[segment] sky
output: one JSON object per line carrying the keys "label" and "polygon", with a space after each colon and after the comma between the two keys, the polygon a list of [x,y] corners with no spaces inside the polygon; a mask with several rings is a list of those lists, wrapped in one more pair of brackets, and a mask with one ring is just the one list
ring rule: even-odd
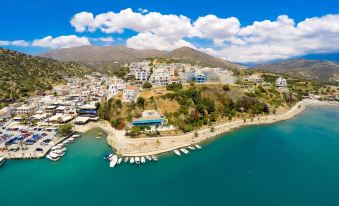
{"label": "sky", "polygon": [[84,45],[97,45],[101,46],[116,45],[124,45],[131,48],[140,49],[148,49],[171,50],[184,46],[190,47],[209,54],[235,62],[244,63],[258,63],[302,57],[313,59],[319,59],[339,61],[339,0],[316,1],[312,0],[251,0],[224,1],[217,0],[118,0],[0,0],[0,46],[31,54],[36,54],[52,49],[66,48]]}

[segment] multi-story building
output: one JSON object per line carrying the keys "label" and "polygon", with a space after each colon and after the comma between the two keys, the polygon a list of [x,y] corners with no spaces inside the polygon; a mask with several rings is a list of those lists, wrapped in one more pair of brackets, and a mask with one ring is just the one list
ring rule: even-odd
{"label": "multi-story building", "polygon": [[139,88],[135,86],[130,86],[126,87],[123,91],[123,100],[128,102],[132,101],[136,99],[140,92],[140,88]]}
{"label": "multi-story building", "polygon": [[169,84],[170,84],[170,72],[169,74],[168,70],[162,69],[156,69],[152,74],[150,78],[150,83],[154,86],[165,86]]}
{"label": "multi-story building", "polygon": [[204,83],[206,80],[206,76],[203,74],[199,72],[195,72],[194,75],[194,81],[198,83]]}

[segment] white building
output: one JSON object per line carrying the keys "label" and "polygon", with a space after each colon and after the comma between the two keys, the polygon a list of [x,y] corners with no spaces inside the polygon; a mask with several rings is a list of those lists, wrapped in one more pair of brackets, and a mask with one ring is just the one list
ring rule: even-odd
{"label": "white building", "polygon": [[287,87],[287,82],[285,78],[279,77],[276,81],[276,86],[281,87]]}
{"label": "white building", "polygon": [[150,78],[150,83],[154,86],[165,86],[169,84],[170,84],[170,73],[165,69],[156,69],[152,74]]}
{"label": "white building", "polygon": [[123,100],[129,102],[135,100],[140,93],[140,88],[133,86],[130,86],[126,87],[123,91]]}

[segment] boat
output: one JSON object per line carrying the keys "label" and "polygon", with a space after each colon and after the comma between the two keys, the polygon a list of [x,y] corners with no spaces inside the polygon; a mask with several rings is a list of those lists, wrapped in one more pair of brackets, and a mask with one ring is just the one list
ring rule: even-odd
{"label": "boat", "polygon": [[122,162],[122,158],[119,158],[117,164],[120,164]]}
{"label": "boat", "polygon": [[195,148],[191,146],[187,147],[192,150],[195,150]]}
{"label": "boat", "polygon": [[132,165],[135,161],[133,157],[130,158],[130,162]]}
{"label": "boat", "polygon": [[146,159],[150,161],[153,159],[149,156],[146,156]]}
{"label": "boat", "polygon": [[104,159],[108,160],[108,159],[112,158],[113,154],[106,154],[104,157]]}
{"label": "boat", "polygon": [[56,145],[51,148],[53,150],[58,149],[58,146]]}
{"label": "boat", "polygon": [[182,148],[179,150],[181,151],[185,154],[188,154],[190,152],[186,149]]}
{"label": "boat", "polygon": [[49,155],[54,154],[56,155],[54,156],[59,156],[60,157],[65,155],[65,152],[61,150],[56,150],[49,153],[51,154]]}
{"label": "boat", "polygon": [[203,148],[199,145],[197,144],[196,144],[195,147],[199,149]]}
{"label": "boat", "polygon": [[0,160],[0,166],[4,164],[5,160],[6,160],[4,156],[3,158],[1,155]]}
{"label": "boat", "polygon": [[178,156],[180,156],[181,155],[179,151],[178,150],[174,150],[174,153]]}
{"label": "boat", "polygon": [[146,162],[145,157],[141,157],[141,163],[144,164]]}
{"label": "boat", "polygon": [[97,139],[103,138],[100,136],[96,136],[96,140]]}
{"label": "boat", "polygon": [[97,136],[101,136],[102,134],[103,133],[98,133]]}
{"label": "boat", "polygon": [[158,161],[158,158],[154,155],[151,156],[151,157],[154,161]]}
{"label": "boat", "polygon": [[61,158],[59,156],[55,157],[50,155],[47,155],[47,158],[53,161],[57,161]]}
{"label": "boat", "polygon": [[75,138],[79,138],[81,136],[79,135],[74,135],[71,137]]}
{"label": "boat", "polygon": [[125,163],[128,162],[129,158],[127,156],[124,160]]}
{"label": "boat", "polygon": [[135,162],[138,164],[140,164],[140,158],[139,157],[135,157]]}
{"label": "boat", "polygon": [[112,160],[111,158],[110,165],[108,165],[112,168],[116,165],[118,160],[118,156],[114,155],[113,154]]}

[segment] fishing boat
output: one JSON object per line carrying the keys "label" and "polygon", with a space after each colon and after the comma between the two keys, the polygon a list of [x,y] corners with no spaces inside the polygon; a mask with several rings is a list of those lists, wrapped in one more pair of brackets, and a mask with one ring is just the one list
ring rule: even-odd
{"label": "fishing boat", "polygon": [[181,151],[185,154],[188,154],[189,152],[189,151],[183,148],[181,148],[180,151]]}
{"label": "fishing boat", "polygon": [[141,163],[144,164],[146,162],[145,157],[141,157]]}
{"label": "fishing boat", "polygon": [[146,156],[146,159],[150,161],[153,159],[149,156]]}
{"label": "fishing boat", "polygon": [[128,162],[129,158],[127,156],[124,160],[125,163]]}
{"label": "fishing boat", "polygon": [[140,164],[140,158],[139,157],[135,157],[135,160],[136,164]]}
{"label": "fishing boat", "polygon": [[178,150],[174,150],[174,153],[178,156],[180,156],[181,155],[179,151]]}
{"label": "fishing boat", "polygon": [[151,157],[154,161],[158,161],[158,158],[154,155],[151,156]]}
{"label": "fishing boat", "polygon": [[120,164],[122,162],[122,158],[119,158],[117,164]]}
{"label": "fishing boat", "polygon": [[187,147],[192,150],[195,150],[195,148],[191,146]]}
{"label": "fishing boat", "polygon": [[4,164],[5,160],[5,159],[6,158],[1,156],[0,159],[0,166]]}
{"label": "fishing boat", "polygon": [[110,165],[108,165],[112,168],[116,165],[118,160],[118,156],[114,155],[113,154],[112,160],[111,158]]}
{"label": "fishing boat", "polygon": [[203,148],[199,145],[197,144],[196,144],[195,147],[199,149]]}
{"label": "fishing boat", "polygon": [[130,158],[130,162],[132,165],[135,161],[133,157]]}

